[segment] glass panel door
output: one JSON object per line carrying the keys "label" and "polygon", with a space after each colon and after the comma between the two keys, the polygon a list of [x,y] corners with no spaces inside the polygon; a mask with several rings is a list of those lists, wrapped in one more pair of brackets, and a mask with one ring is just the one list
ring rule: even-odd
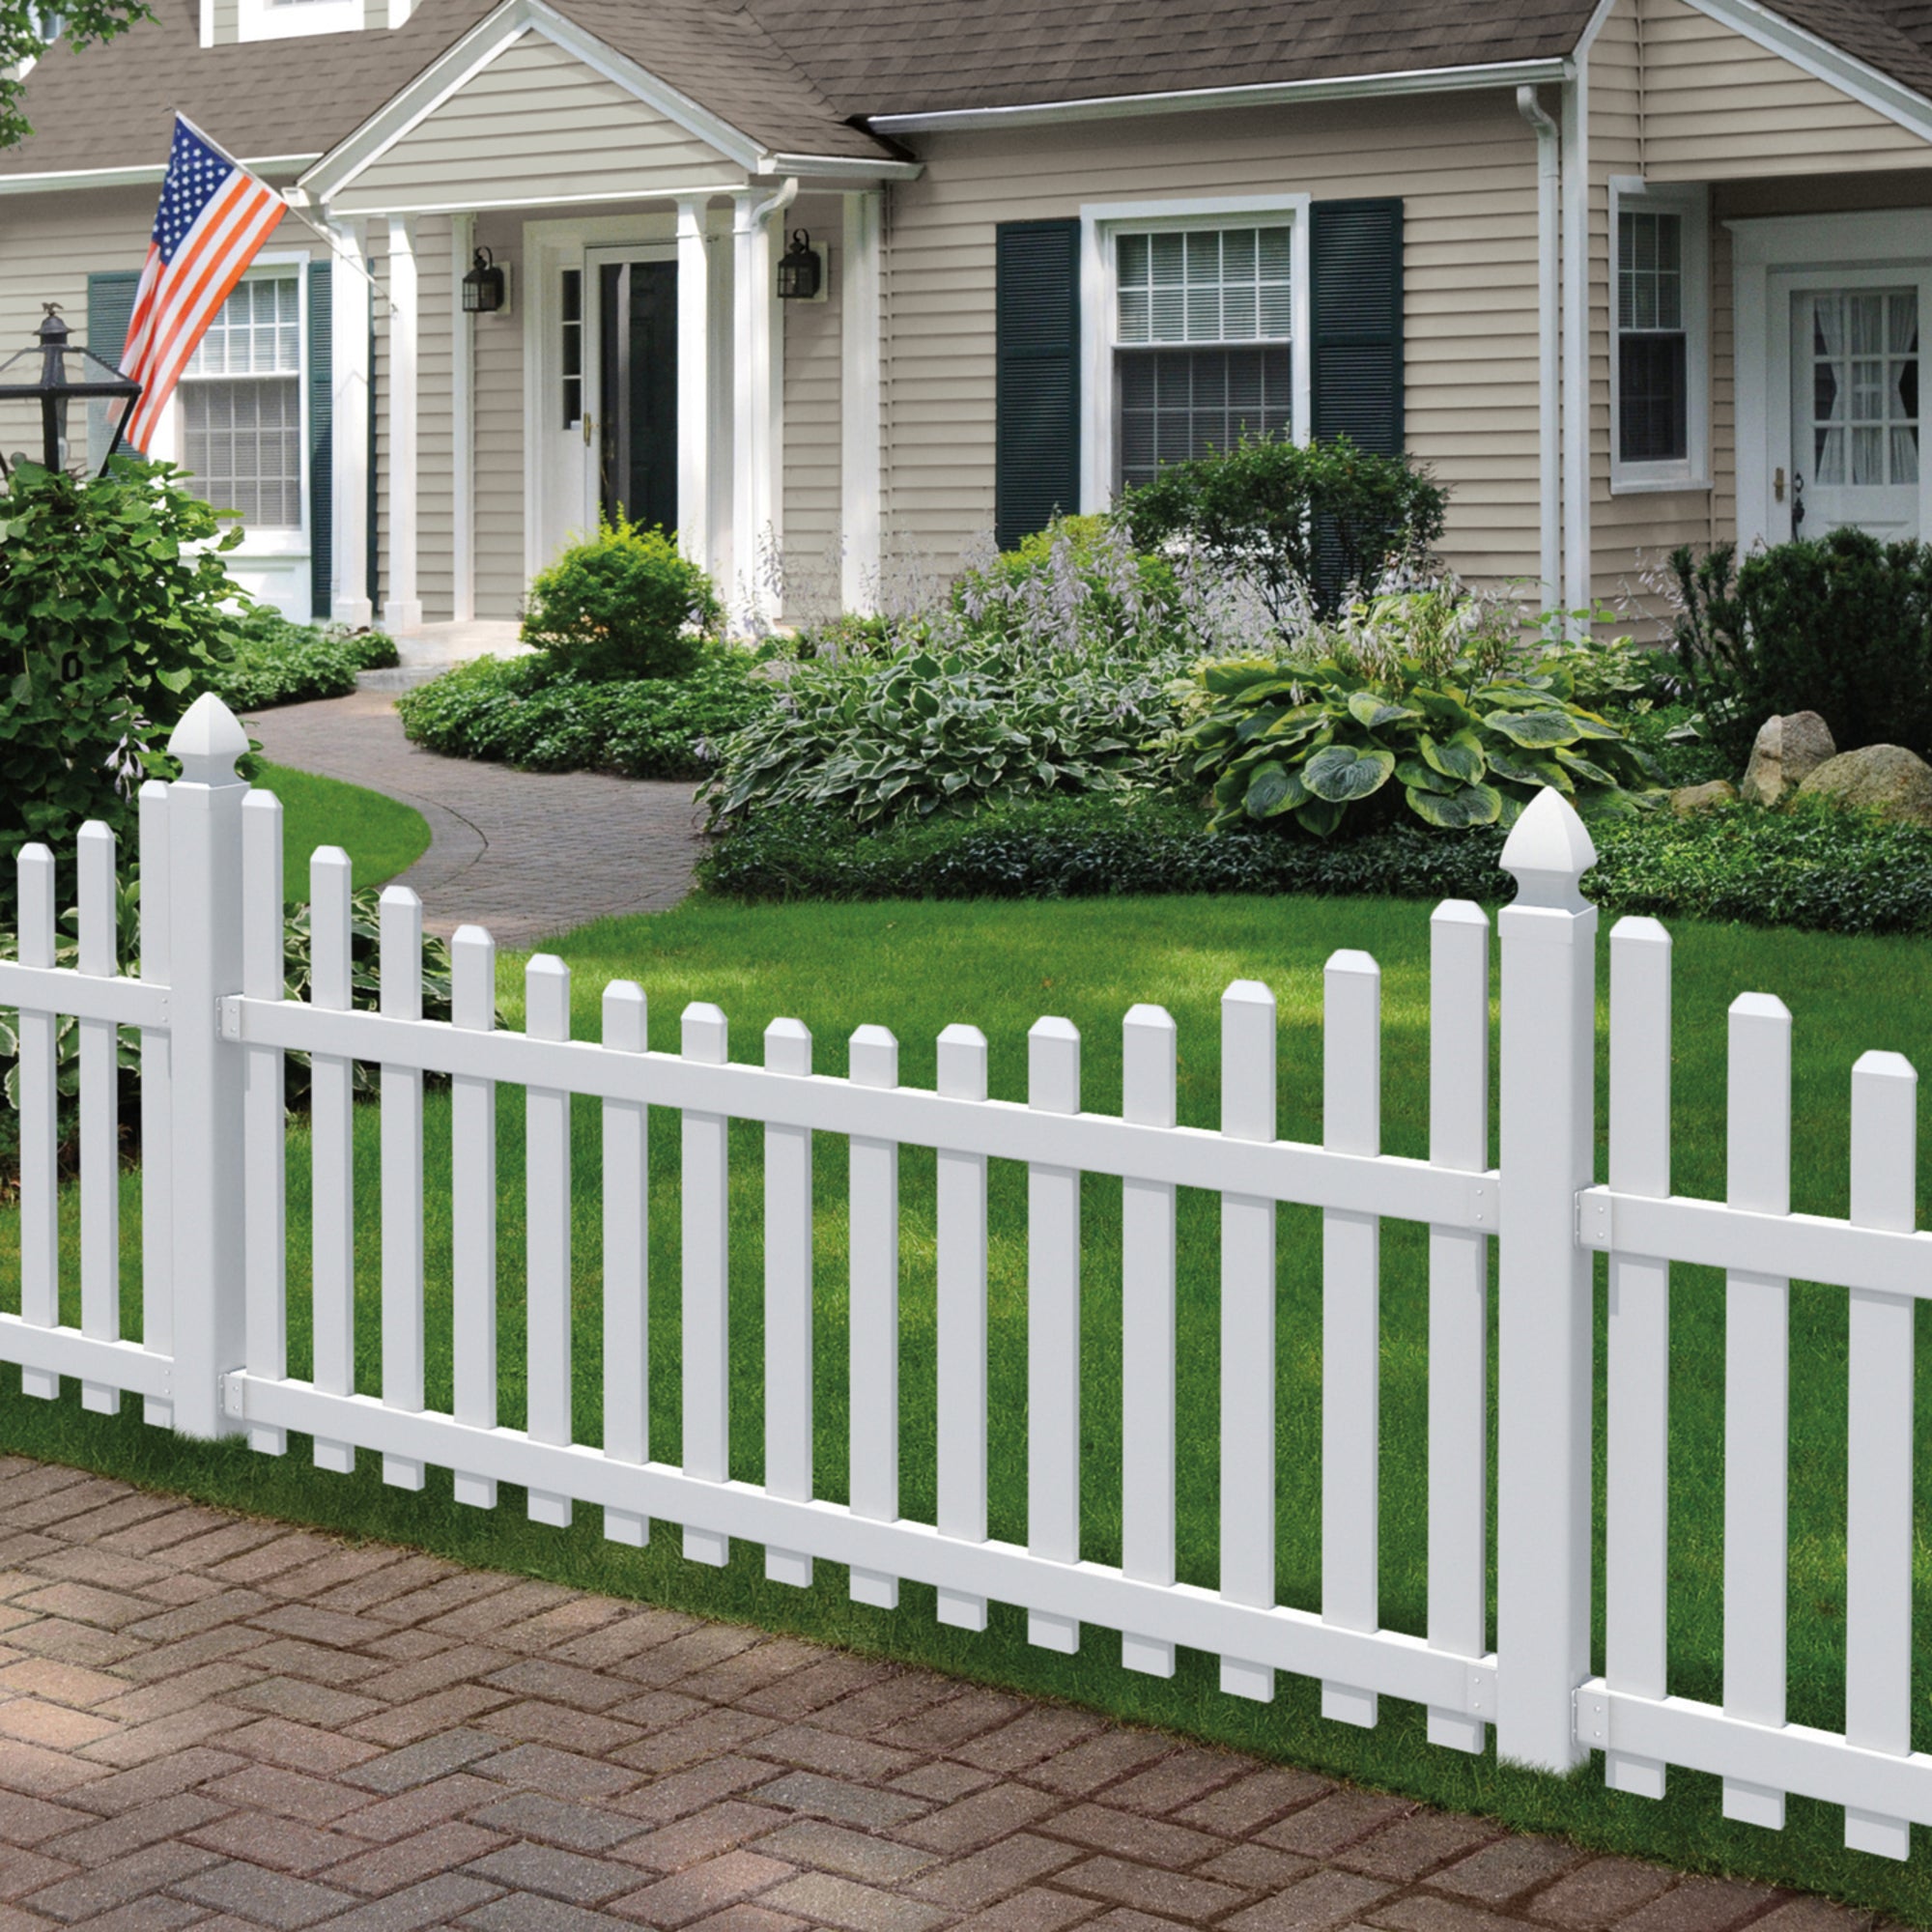
{"label": "glass panel door", "polygon": [[674,532],[677,526],[677,308],[675,262],[606,261],[599,265],[598,494],[602,514]]}
{"label": "glass panel door", "polygon": [[1857,526],[1884,538],[1915,537],[1919,533],[1920,431],[1919,407],[1919,293],[1916,286],[1797,291],[1792,299],[1793,534],[1814,537],[1837,526]]}

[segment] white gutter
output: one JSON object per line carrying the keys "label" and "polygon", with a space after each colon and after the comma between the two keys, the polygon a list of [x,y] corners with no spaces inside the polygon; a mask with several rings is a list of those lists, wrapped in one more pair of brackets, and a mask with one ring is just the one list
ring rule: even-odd
{"label": "white gutter", "polygon": [[869,129],[890,134],[996,128],[1183,111],[1461,91],[1567,80],[1572,71],[1567,59],[1551,58],[1307,80],[1106,97],[1010,106],[872,115],[865,118]]}
{"label": "white gutter", "polygon": [[[31,174],[0,175],[0,195],[66,189],[108,188],[128,185],[157,185],[165,178],[164,162],[122,167],[53,171]],[[257,172],[301,168],[320,158],[316,154],[276,156],[243,159],[242,165]]]}
{"label": "white gutter", "polygon": [[1589,239],[1588,81],[1587,53],[1579,50],[1574,77],[1565,83],[1562,109],[1562,376],[1563,389],[1564,608],[1573,612],[1587,612],[1592,603],[1591,481],[1591,372],[1589,295]]}
{"label": "white gutter", "polygon": [[1535,87],[1523,84],[1517,91],[1518,110],[1537,134],[1538,189],[1539,443],[1541,607],[1547,611],[1559,607],[1562,547],[1562,507],[1560,385],[1560,128],[1540,104]]}
{"label": "white gutter", "polygon": [[767,153],[760,156],[754,172],[761,175],[812,177],[845,182],[861,186],[891,181],[914,181],[924,173],[923,162],[894,160],[882,155],[876,158],[827,156],[789,153]]}

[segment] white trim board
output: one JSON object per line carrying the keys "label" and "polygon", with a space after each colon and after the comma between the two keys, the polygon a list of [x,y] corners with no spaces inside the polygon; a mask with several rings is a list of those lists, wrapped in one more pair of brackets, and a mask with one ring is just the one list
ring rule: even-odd
{"label": "white trim board", "polygon": [[[52,171],[33,174],[0,175],[0,195],[75,189],[93,189],[159,184],[166,175],[164,162],[109,168]],[[298,169],[311,165],[321,157],[314,155],[282,155],[254,158],[242,157],[242,165],[259,173]]]}

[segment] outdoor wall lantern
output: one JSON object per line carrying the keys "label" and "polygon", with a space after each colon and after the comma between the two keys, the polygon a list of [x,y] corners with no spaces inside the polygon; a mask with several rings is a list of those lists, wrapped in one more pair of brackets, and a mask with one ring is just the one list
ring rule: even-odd
{"label": "outdoor wall lantern", "polygon": [[492,251],[485,246],[474,251],[473,266],[463,277],[463,310],[471,314],[492,314],[503,310],[506,298],[506,272],[503,267],[495,264]]}
{"label": "outdoor wall lantern", "polygon": [[811,247],[809,232],[802,228],[793,231],[789,246],[777,267],[777,294],[781,299],[815,299],[820,292],[822,270],[819,255]]}
{"label": "outdoor wall lantern", "polygon": [[[48,301],[33,348],[21,350],[0,365],[0,402],[39,401],[42,420],[43,463],[51,471],[65,467],[70,401],[122,401],[122,409],[111,412],[113,436],[99,474],[105,475],[108,462],[120,448],[125,420],[141,392],[141,384],[125,376],[91,351],[70,344],[70,331],[56,304]],[[35,356],[40,358],[39,374],[31,381],[8,380],[8,373],[16,364]],[[10,460],[0,453],[0,478],[12,477]],[[81,359],[77,373],[70,376],[67,359],[71,353]],[[11,464],[22,462],[25,452],[15,451]],[[86,368],[90,362],[102,373],[97,377]]]}

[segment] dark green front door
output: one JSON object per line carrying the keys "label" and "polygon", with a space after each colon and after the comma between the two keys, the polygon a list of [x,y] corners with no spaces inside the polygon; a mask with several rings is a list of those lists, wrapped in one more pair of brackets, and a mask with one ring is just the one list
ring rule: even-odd
{"label": "dark green front door", "polygon": [[618,262],[601,265],[601,389],[600,497],[604,515],[672,532],[677,528],[677,312],[676,265],[671,262]]}

